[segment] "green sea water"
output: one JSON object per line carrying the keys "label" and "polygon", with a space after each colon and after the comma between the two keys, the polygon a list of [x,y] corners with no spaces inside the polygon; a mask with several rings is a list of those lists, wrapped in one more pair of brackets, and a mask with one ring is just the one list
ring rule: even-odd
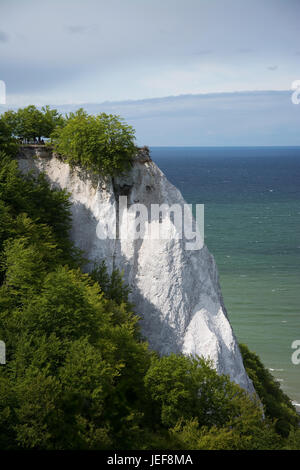
{"label": "green sea water", "polygon": [[167,147],[151,148],[152,156],[171,182],[179,188],[188,203],[205,203],[205,242],[217,261],[224,301],[235,333],[239,341],[245,343],[256,352],[294,402],[300,404],[300,366],[292,363],[291,356],[294,351],[291,347],[293,340],[300,340],[300,148],[282,147],[241,148]]}

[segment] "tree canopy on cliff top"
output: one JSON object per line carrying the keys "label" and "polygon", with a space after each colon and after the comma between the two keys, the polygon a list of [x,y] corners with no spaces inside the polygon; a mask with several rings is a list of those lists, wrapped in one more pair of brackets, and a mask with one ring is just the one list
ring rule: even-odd
{"label": "tree canopy on cliff top", "polygon": [[66,118],[63,126],[57,126],[51,135],[51,142],[58,153],[63,156],[65,160],[72,164],[79,165],[85,168],[106,174],[113,175],[120,173],[129,169],[133,157],[136,152],[136,147],[134,143],[135,135],[134,129],[128,125],[118,116],[102,113],[95,116],[87,114],[83,109],[79,109],[77,112],[69,114]]}
{"label": "tree canopy on cliff top", "polygon": [[72,165],[78,165],[86,169],[107,175],[114,175],[122,173],[130,168],[130,164],[136,152],[135,139],[135,130],[125,122],[120,116],[102,113],[95,116],[87,114],[82,108],[73,113],[63,116],[56,110],[46,106],[40,110],[31,105],[17,111],[9,110],[0,117],[0,137],[6,145],[6,149],[18,140],[24,143],[40,143],[42,138],[50,139],[50,144],[63,159]]}
{"label": "tree canopy on cliff top", "polygon": [[24,108],[21,108],[16,111],[11,110],[7,111],[1,116],[0,121],[7,126],[12,137],[22,140],[24,142],[40,142],[42,138],[49,138],[51,134],[57,126],[63,125],[64,119],[62,115],[55,109],[51,109],[47,106],[42,107],[40,111],[35,105],[30,105]]}

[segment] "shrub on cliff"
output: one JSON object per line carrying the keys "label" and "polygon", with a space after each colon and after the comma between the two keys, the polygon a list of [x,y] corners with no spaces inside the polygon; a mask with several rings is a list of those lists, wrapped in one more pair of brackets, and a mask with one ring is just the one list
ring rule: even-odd
{"label": "shrub on cliff", "polygon": [[136,150],[134,142],[134,131],[132,127],[123,122],[120,117],[103,113],[96,116],[88,115],[83,109],[79,109],[77,112],[68,114],[64,126],[56,128],[51,135],[51,142],[58,153],[68,162],[73,165],[79,165],[85,168],[107,175],[114,175],[126,171],[129,167]]}

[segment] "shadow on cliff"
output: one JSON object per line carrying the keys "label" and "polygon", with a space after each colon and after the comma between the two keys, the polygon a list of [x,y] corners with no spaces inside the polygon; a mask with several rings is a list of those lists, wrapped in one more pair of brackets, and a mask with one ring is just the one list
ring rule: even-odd
{"label": "shadow on cliff", "polygon": [[[124,281],[131,288],[130,301],[134,306],[134,312],[140,319],[140,324],[142,337],[149,343],[150,348],[158,351],[162,354],[179,353],[182,346],[182,338],[175,326],[170,325],[168,317],[163,318],[159,309],[148,299],[144,296],[139,287],[137,278],[139,253],[143,240],[139,239],[132,241],[133,247],[130,260],[122,253],[121,241],[109,239],[102,240],[97,237],[97,226],[99,222],[85,204],[78,201],[72,201],[72,209],[73,225],[71,233],[71,237],[76,246],[85,252],[93,255],[85,266],[84,271],[89,272],[96,263],[100,263],[104,260],[110,273],[114,268],[124,272]],[[80,220],[80,224],[76,223],[75,220]]]}
{"label": "shadow on cliff", "polygon": [[[75,244],[86,253],[89,253],[90,262],[84,270],[89,271],[94,263],[99,263],[104,260],[110,272],[114,267],[124,272],[124,280],[131,290],[130,300],[134,305],[134,312],[139,316],[142,336],[148,342],[151,349],[158,351],[162,355],[182,352],[184,338],[187,328],[193,317],[194,311],[189,314],[186,323],[186,329],[174,324],[169,316],[163,317],[159,308],[145,296],[139,287],[139,268],[138,263],[143,239],[132,240],[132,251],[129,258],[122,253],[121,240],[117,239],[106,239],[102,240],[97,237],[97,228],[99,221],[93,214],[92,210],[87,207],[84,203],[72,200],[72,206],[73,226],[71,236]],[[242,383],[247,376],[241,378],[245,373],[239,349],[237,345],[231,350],[213,328],[209,328],[218,340],[218,357],[216,365],[219,372],[239,376]],[[204,293],[207,286],[203,285],[197,277],[197,271],[193,276],[194,287],[193,291],[199,302],[202,288]],[[216,305],[210,313],[212,318],[219,312]],[[126,191],[128,195],[131,189],[126,186]],[[194,299],[190,298],[191,304],[195,304]],[[222,299],[221,304],[226,312]],[[248,388],[245,382],[244,387]]]}

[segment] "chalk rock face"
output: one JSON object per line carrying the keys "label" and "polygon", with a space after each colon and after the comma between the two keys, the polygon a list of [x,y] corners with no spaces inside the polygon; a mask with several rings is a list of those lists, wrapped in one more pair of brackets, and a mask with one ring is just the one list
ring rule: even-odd
{"label": "chalk rock face", "polygon": [[[196,354],[211,358],[218,372],[230,375],[231,379],[250,392],[254,391],[252,383],[246,374],[240,352],[224,306],[219,284],[217,268],[213,257],[202,243],[198,249],[187,249],[187,239],[174,236],[163,239],[150,237],[132,239],[126,235],[137,219],[129,212],[137,204],[143,204],[150,212],[151,204],[159,204],[176,205],[183,209],[185,202],[180,192],[170,183],[162,172],[150,158],[147,149],[140,150],[130,172],[125,176],[113,178],[105,178],[85,172],[77,168],[73,169],[48,150],[42,150],[33,146],[21,149],[19,157],[19,167],[24,172],[31,170],[44,171],[53,186],[65,189],[69,192],[72,203],[73,226],[71,236],[77,246],[83,250],[91,262],[105,260],[109,270],[116,268],[123,270],[125,280],[131,287],[132,291],[130,300],[135,304],[135,311],[141,318],[142,333],[148,341],[150,346],[162,355],[181,352],[188,354]],[[148,227],[151,232],[166,223],[170,233],[176,234],[177,230],[167,214],[162,213],[160,217],[150,223]],[[127,206],[122,212],[118,203],[120,196],[127,197]],[[116,226],[116,238],[105,237]]]}

